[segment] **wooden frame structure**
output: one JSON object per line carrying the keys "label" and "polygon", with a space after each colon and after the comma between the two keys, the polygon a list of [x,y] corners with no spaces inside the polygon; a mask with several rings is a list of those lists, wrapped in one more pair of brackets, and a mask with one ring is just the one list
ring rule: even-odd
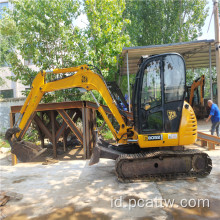
{"label": "wooden frame structure", "polygon": [[[61,137],[63,140],[64,151],[66,151],[67,145],[67,137],[71,130],[82,145],[84,154],[83,157],[85,159],[90,159],[92,149],[95,143],[95,136],[93,133],[96,128],[96,110],[95,106],[92,108],[88,108],[86,102],[82,101],[77,101],[75,102],[65,102],[57,103],[39,104],[36,110],[30,119],[28,124],[22,133],[22,137],[24,136],[28,128],[33,121],[35,122],[41,142],[41,146],[44,147],[44,139],[47,137],[53,146],[53,157],[57,159],[57,143]],[[15,123],[15,114],[19,112],[22,106],[12,106],[10,116],[11,121],[10,123],[12,128]],[[83,128],[82,131],[78,128],[76,123],[78,119],[81,119]],[[16,160],[15,155],[13,155],[13,164],[17,164]]]}
{"label": "wooden frame structure", "polygon": [[[55,103],[39,104],[35,112],[28,121],[27,125],[21,134],[21,138],[24,136],[28,128],[33,121],[35,122],[41,142],[41,146],[44,147],[44,139],[47,138],[49,139],[53,146],[53,157],[57,159],[57,143],[61,137],[63,140],[64,151],[66,151],[67,143],[67,137],[71,130],[73,132],[83,147],[83,158],[88,159],[91,157],[92,151],[96,141],[96,137],[95,132],[97,126],[96,123],[96,111],[98,108],[96,104],[92,102],[86,101],[74,101],[72,102],[65,102]],[[13,127],[15,123],[15,114],[20,112],[22,106],[11,106],[10,121],[11,127]],[[78,128],[76,123],[79,118],[82,122],[82,131]],[[107,114],[111,114],[111,112],[107,106],[102,105],[103,109]],[[13,164],[17,164],[17,159],[15,155],[12,155]],[[127,118],[132,120],[132,114],[126,111]]]}

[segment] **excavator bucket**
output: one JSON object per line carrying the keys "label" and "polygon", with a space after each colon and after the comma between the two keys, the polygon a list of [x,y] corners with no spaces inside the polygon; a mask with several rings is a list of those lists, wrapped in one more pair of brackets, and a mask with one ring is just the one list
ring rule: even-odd
{"label": "excavator bucket", "polygon": [[46,148],[44,149],[41,147],[34,144],[33,143],[21,140],[22,141],[12,140],[13,133],[14,134],[20,131],[20,129],[18,128],[11,128],[6,131],[5,138],[9,143],[11,147],[11,153],[16,155],[16,156],[20,161],[25,162],[29,162],[41,154],[46,151]]}

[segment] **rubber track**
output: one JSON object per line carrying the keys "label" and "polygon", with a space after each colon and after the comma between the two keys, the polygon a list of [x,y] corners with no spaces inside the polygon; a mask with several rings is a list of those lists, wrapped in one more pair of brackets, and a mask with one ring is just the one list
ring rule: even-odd
{"label": "rubber track", "polygon": [[[129,154],[123,154],[118,157],[116,161],[115,166],[116,175],[119,181],[122,182],[127,183],[132,182],[153,181],[169,180],[184,179],[200,178],[208,176],[209,175],[212,169],[212,161],[208,155],[208,154],[198,150],[191,149],[189,150],[180,150],[176,151],[164,150],[156,150],[146,154],[147,153]],[[172,157],[188,156],[192,158],[195,155],[201,155],[206,158],[206,169],[200,172],[198,172],[191,170],[190,172],[184,173],[170,173],[162,174],[164,173],[158,174],[149,174],[141,176],[138,176],[134,174],[134,178],[126,178],[123,174],[121,170],[121,168],[122,164],[127,162],[129,160],[142,160],[152,158],[166,157],[169,156],[169,157],[174,156]]]}

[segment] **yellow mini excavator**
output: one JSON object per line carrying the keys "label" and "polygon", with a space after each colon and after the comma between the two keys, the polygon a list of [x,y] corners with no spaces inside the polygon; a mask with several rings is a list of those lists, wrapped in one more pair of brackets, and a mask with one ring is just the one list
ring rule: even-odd
{"label": "yellow mini excavator", "polygon": [[[182,146],[193,144],[197,138],[197,121],[192,107],[185,101],[186,80],[185,63],[183,59],[179,54],[173,53],[152,56],[143,61],[139,67],[133,91],[132,103],[133,119],[132,125],[126,119],[126,117],[118,107],[105,82],[101,74],[93,72],[88,65],[61,69],[55,69],[51,71],[40,71],[33,82],[31,90],[20,112],[20,122],[12,128],[8,129],[6,133],[6,137],[9,141],[12,148],[12,152],[22,161],[27,161],[40,154],[43,149],[21,140],[22,134],[30,124],[30,119],[42,97],[45,93],[68,88],[79,87],[83,88],[90,92],[98,106],[98,110],[102,115],[113,135],[117,143],[113,145],[107,143],[101,139],[98,139],[90,161],[90,165],[94,164],[99,162],[99,158],[107,158],[115,160],[115,169],[118,179],[123,182],[147,181],[164,180],[194,178],[207,176],[211,172],[212,166],[212,162],[207,154],[198,150],[186,149]],[[92,90],[98,91],[102,96],[119,125],[119,129],[116,131],[108,117],[93,95]],[[73,73],[69,76],[52,82],[45,82],[45,76],[49,73],[55,74],[64,73]]]}
{"label": "yellow mini excavator", "polygon": [[[185,99],[192,107],[194,111],[197,118],[200,119],[200,118],[202,119],[208,116],[207,106],[206,105],[207,103],[205,103],[204,94],[205,77],[203,74],[202,76],[193,81],[193,82],[190,86],[186,86],[186,94]],[[207,102],[207,100],[205,101]]]}

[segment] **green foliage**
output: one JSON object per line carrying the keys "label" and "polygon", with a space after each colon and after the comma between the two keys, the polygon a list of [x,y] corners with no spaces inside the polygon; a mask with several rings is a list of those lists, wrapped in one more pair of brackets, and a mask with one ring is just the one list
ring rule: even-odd
{"label": "green foliage", "polygon": [[201,35],[201,29],[207,16],[208,11],[205,7],[207,3],[206,0],[165,0],[167,1],[160,0],[154,1],[156,0],[136,1],[126,0],[126,9],[123,17],[130,19],[131,23],[127,25],[127,30],[131,38],[132,44],[136,46],[150,45],[165,44],[170,43],[187,41],[194,40]]}
{"label": "green foliage", "polygon": [[10,146],[7,140],[3,140],[5,139],[1,136],[0,137],[0,149],[2,147],[6,148],[10,148]]}
{"label": "green foliage", "polygon": [[[1,41],[0,48],[1,52],[1,63],[6,62],[15,75],[16,76],[10,78],[15,81],[20,80],[25,85],[30,85],[39,70],[42,69],[49,70],[47,69],[61,68],[69,66],[75,66],[83,63],[82,58],[86,48],[80,44],[83,42],[83,37],[79,28],[73,25],[73,22],[79,14],[79,3],[75,0],[65,0],[61,1],[53,0],[48,1],[42,0],[37,1],[29,0],[22,0],[20,1],[13,1],[13,10],[9,10],[0,21]],[[23,64],[22,59],[27,60],[31,60],[36,67],[37,71]],[[49,95],[49,101],[53,95]],[[51,79],[56,78],[53,75]],[[56,92],[54,97],[57,97]]]}
{"label": "green foliage", "polygon": [[[120,88],[123,94],[126,94],[127,92],[127,85],[128,87],[127,82],[127,76],[125,75],[124,74],[121,78]],[[131,94],[130,94],[132,98],[132,94],[133,86],[135,82],[136,74],[133,74],[129,76],[130,86]]]}
{"label": "green foliage", "polygon": [[35,143],[38,141],[39,137],[37,129],[32,125],[31,127],[30,125],[29,131],[24,135],[23,140],[28,141]]}
{"label": "green foliage", "polygon": [[[120,60],[119,56],[124,46],[130,46],[129,35],[133,45],[143,45],[169,43],[174,42],[192,40],[196,39],[201,33],[201,29],[208,12],[204,9],[206,4],[206,0],[160,0],[156,1],[152,0],[141,1],[119,0],[105,0],[101,1],[93,0],[86,0],[82,1],[72,0],[65,0],[61,1],[53,0],[40,0],[36,1],[32,0],[13,0],[13,11],[8,10],[0,21],[0,49],[1,53],[0,58],[1,65],[5,64],[9,65],[15,76],[10,78],[14,81],[21,80],[24,85],[30,85],[37,73],[41,69],[48,69],[68,67],[88,63],[95,65],[100,68],[106,80],[117,80],[118,74],[118,69],[117,64]],[[86,93],[82,94],[76,89],[68,89],[47,94],[44,96],[44,102],[72,100],[77,100],[82,99],[92,101],[90,94]],[[74,22],[77,17],[81,13],[80,4],[83,4],[83,11],[86,15],[88,20],[87,28],[81,29]],[[37,67],[37,71],[32,69],[21,62],[21,58],[31,61]],[[127,86],[127,78],[122,78],[120,85],[125,94]],[[99,94],[95,92],[96,98],[104,105],[104,102]],[[49,75],[47,79],[48,81],[56,79],[54,75]],[[131,82],[135,81],[131,76]]]}
{"label": "green foliage", "polygon": [[101,1],[93,0],[84,0],[84,9],[89,23],[85,31],[86,36],[88,41],[87,53],[88,57],[88,62],[98,66],[101,70],[106,80],[113,80],[118,71],[117,68],[117,56],[121,53],[123,46],[128,46],[129,42],[129,36],[125,33],[124,29],[125,25],[129,22],[127,19],[123,19],[123,12],[125,8],[125,0],[105,0]]}
{"label": "green foliage", "polygon": [[6,14],[4,14],[4,18],[0,20],[0,66],[8,66],[9,64],[7,57],[10,53],[13,48],[15,48],[18,43],[19,39],[19,35],[18,37],[16,26],[14,21]]}
{"label": "green foliage", "polygon": [[106,129],[106,130],[101,131],[102,136],[104,139],[105,140],[110,140],[114,139],[113,135],[112,135],[111,131]]}
{"label": "green foliage", "polygon": [[[89,24],[85,29],[80,29],[74,21],[81,12],[80,5],[77,0],[65,0],[61,1],[53,0],[41,0],[37,1],[31,0],[15,0],[13,3],[13,11],[8,10],[0,21],[1,41],[0,48],[1,52],[1,62],[9,65],[15,76],[9,79],[16,81],[19,79],[25,85],[30,85],[39,70],[43,69],[47,70],[50,69],[81,65],[85,63],[90,63],[99,67],[102,71],[106,79],[112,79],[117,72],[117,57],[120,53],[124,45],[128,45],[129,36],[124,33],[123,28],[128,21],[123,19],[122,15],[125,8],[125,0],[99,1],[90,0],[84,1],[84,12],[87,16]],[[72,100],[80,99],[80,94],[75,90],[69,89],[65,91],[60,91],[45,95],[44,102]],[[23,64],[21,57],[25,60],[31,60],[33,64],[37,67],[37,71]],[[54,80],[56,76],[49,76],[47,80]],[[91,99],[88,95],[84,95],[87,99]]]}

